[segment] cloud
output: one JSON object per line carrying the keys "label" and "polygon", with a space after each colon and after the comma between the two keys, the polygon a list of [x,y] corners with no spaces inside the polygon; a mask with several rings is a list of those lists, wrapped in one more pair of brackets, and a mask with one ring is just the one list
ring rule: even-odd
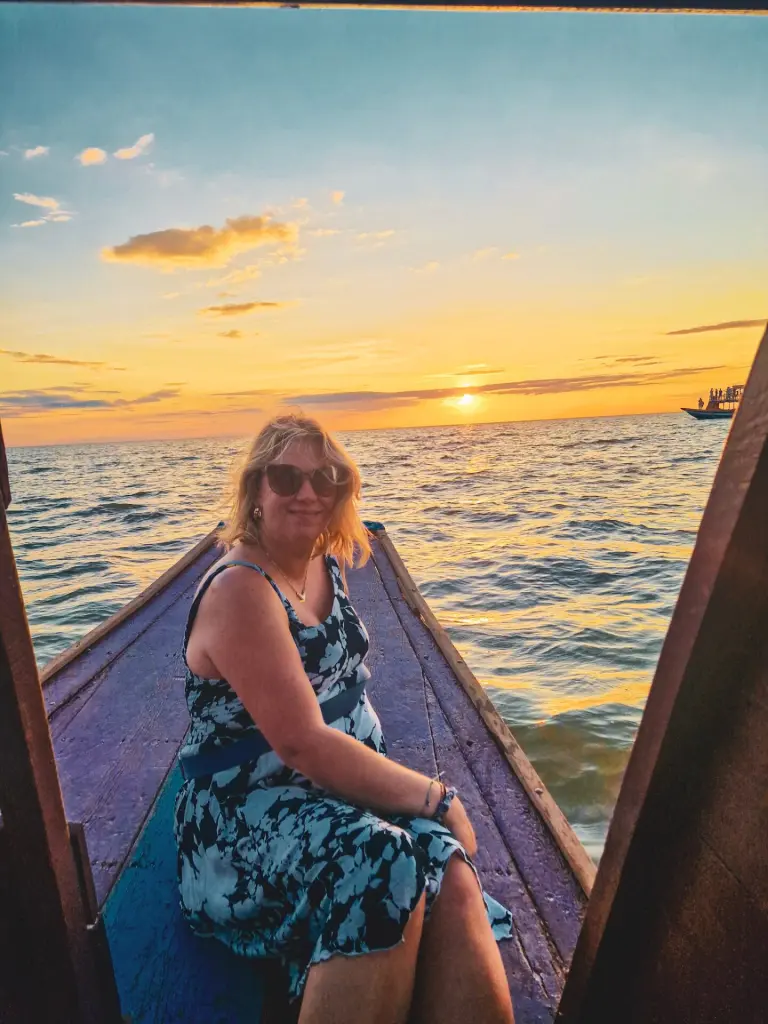
{"label": "cloud", "polygon": [[301,197],[296,199],[293,203],[293,207],[296,209],[306,209],[309,204],[309,199],[305,197]]}
{"label": "cloud", "polygon": [[508,261],[520,259],[520,254],[515,252],[509,252],[501,256],[502,260]]}
{"label": "cloud", "polygon": [[163,294],[162,298],[166,300],[173,300],[181,296],[181,292],[175,291],[177,292],[171,292]]}
{"label": "cloud", "polygon": [[37,220],[31,220],[22,222],[18,225],[13,225],[23,228],[35,227],[43,225],[48,222],[44,219]]}
{"label": "cloud", "polygon": [[366,232],[360,233],[356,236],[359,241],[382,241],[392,237],[396,234],[395,229],[389,229],[376,232]]}
{"label": "cloud", "polygon": [[341,233],[340,229],[319,228],[308,231],[308,234],[313,237],[328,237],[340,235]]}
{"label": "cloud", "polygon": [[238,330],[232,330],[227,331],[219,333],[219,337],[231,339],[238,339],[242,337],[242,332]]}
{"label": "cloud", "polygon": [[29,193],[14,193],[13,196],[16,201],[54,211],[59,210],[60,206],[59,201],[51,197],[42,197]]}
{"label": "cloud", "polygon": [[[43,216],[43,221],[58,222],[64,222],[72,219],[72,213],[61,209],[59,201],[52,197],[38,196],[31,193],[13,193],[13,198],[19,202],[48,211]],[[13,225],[25,227],[39,226],[40,220],[24,222],[20,225]]]}
{"label": "cloud", "polygon": [[104,409],[127,408],[156,403],[177,397],[179,393],[178,388],[166,388],[130,399],[121,398],[110,400],[82,396],[81,392],[87,390],[74,385],[65,390],[60,387],[36,390],[24,390],[0,393],[0,414],[7,417],[15,417],[69,409]]}
{"label": "cloud", "polygon": [[33,148],[26,149],[24,153],[24,158],[28,160],[47,155],[50,150],[47,146],[39,145]]}
{"label": "cloud", "polygon": [[738,329],[757,327],[762,327],[766,325],[766,318],[760,319],[744,320],[725,322],[709,325],[696,326],[691,328],[682,329],[666,332],[668,336],[682,335]]}
{"label": "cloud", "polygon": [[129,147],[119,149],[113,154],[116,159],[123,160],[131,160],[140,156],[148,150],[154,141],[155,137],[153,133],[149,133],[140,137],[134,145]]}
{"label": "cloud", "polygon": [[285,404],[298,405],[340,406],[366,408],[383,408],[418,402],[460,397],[469,390],[474,394],[535,396],[539,395],[589,391],[617,387],[638,387],[708,371],[721,370],[722,366],[679,368],[667,371],[586,375],[562,378],[548,378],[501,382],[478,386],[417,389],[394,392],[357,391],[320,393],[296,395],[285,399]]}
{"label": "cloud", "polygon": [[470,364],[460,367],[452,372],[448,373],[440,373],[430,374],[429,377],[442,378],[454,378],[458,376],[469,376],[492,375],[504,372],[505,368],[490,366],[487,364],[483,363],[481,364]]}
{"label": "cloud", "polygon": [[338,205],[342,205],[346,194],[343,190],[336,190],[331,193],[331,200],[333,204]]}
{"label": "cloud", "polygon": [[236,269],[225,275],[223,277],[212,279],[206,282],[206,287],[217,287],[229,284],[240,284],[260,277],[262,272],[258,265],[252,264],[242,268]]}
{"label": "cloud", "polygon": [[9,152],[4,150],[0,150],[0,157],[7,157],[9,154]]}
{"label": "cloud", "polygon": [[127,242],[102,250],[102,259],[112,262],[127,262],[167,270],[225,266],[239,253],[272,243],[293,244],[297,238],[298,230],[295,224],[272,221],[268,215],[258,216],[243,215],[226,221],[222,229],[206,225],[195,228],[171,228],[131,237]]}
{"label": "cloud", "polygon": [[27,363],[57,365],[76,366],[81,366],[93,368],[102,368],[107,366],[107,363],[63,358],[43,353],[31,353],[20,351],[4,349],[0,349],[0,356],[7,356],[19,362]]}
{"label": "cloud", "polygon": [[657,365],[661,362],[657,357],[648,355],[634,355],[624,356],[603,355],[594,357],[594,361],[601,362],[606,362],[614,364],[632,364]]}
{"label": "cloud", "polygon": [[89,166],[102,164],[107,161],[108,155],[105,150],[97,147],[90,147],[83,150],[76,158],[82,166]]}
{"label": "cloud", "polygon": [[437,261],[430,261],[419,267],[411,268],[414,273],[421,274],[429,274],[434,272],[440,267],[440,263]]}
{"label": "cloud", "polygon": [[290,303],[283,302],[263,301],[254,301],[256,302],[237,303],[206,307],[198,311],[199,315],[221,317],[238,316],[270,309],[286,308]]}

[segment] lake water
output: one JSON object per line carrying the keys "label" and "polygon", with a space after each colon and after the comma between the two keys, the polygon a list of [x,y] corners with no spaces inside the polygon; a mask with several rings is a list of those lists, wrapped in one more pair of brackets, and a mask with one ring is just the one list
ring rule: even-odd
{"label": "lake water", "polygon": [[[383,521],[425,597],[492,698],[592,856],[598,858],[665,633],[727,433],[728,423],[699,423],[681,414],[364,432],[339,435],[364,471],[364,516]],[[243,440],[209,439],[11,449],[8,454],[14,500],[8,517],[40,666],[108,617],[149,584],[222,517],[222,493],[233,457],[243,449]]]}

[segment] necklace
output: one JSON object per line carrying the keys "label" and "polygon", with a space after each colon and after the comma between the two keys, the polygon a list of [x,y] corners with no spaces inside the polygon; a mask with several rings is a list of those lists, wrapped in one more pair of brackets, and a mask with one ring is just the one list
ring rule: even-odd
{"label": "necklace", "polygon": [[311,559],[307,564],[304,574],[301,590],[298,589],[262,543],[261,546],[269,561],[288,584],[298,598],[301,603],[305,603],[306,599],[306,585]]}

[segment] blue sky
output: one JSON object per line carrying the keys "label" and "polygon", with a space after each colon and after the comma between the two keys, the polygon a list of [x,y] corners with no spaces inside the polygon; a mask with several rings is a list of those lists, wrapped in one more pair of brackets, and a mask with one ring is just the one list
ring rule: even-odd
{"label": "blue sky", "polygon": [[[471,392],[496,367],[499,382],[574,376],[604,367],[609,356],[656,358],[666,377],[626,391],[609,383],[554,400],[483,398],[458,409],[442,399],[323,402],[344,426],[502,418],[673,407],[700,382],[689,379],[695,367],[722,366],[744,373],[759,337],[759,326],[670,338],[673,329],[761,318],[768,302],[768,18],[645,15],[509,14],[1,5],[0,18],[0,256],[6,269],[0,295],[9,333],[0,362],[0,412],[21,442],[46,438],[241,429],[249,417],[299,393],[429,390],[438,374]],[[210,225],[266,215],[294,232],[292,247],[239,252],[212,278],[210,261],[185,270],[111,263],[99,255],[137,235]],[[231,339],[199,313],[217,303],[277,303],[226,317]],[[259,268],[222,300],[208,283],[246,266]],[[268,397],[256,404],[232,399],[245,376]],[[91,146],[104,151],[102,164],[82,166],[76,156]],[[83,393],[97,391],[123,404],[87,406]],[[23,360],[19,353],[48,355],[63,362]],[[148,139],[131,160],[113,157]],[[69,395],[71,404],[45,402],[44,394]],[[46,208],[13,196],[52,200]]]}

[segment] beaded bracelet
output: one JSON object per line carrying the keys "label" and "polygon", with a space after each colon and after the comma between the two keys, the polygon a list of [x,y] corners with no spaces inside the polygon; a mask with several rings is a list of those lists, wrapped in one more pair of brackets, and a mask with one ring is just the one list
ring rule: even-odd
{"label": "beaded bracelet", "polygon": [[431,819],[439,823],[442,823],[446,815],[453,800],[457,795],[457,791],[455,787],[447,788],[443,787],[443,794]]}

